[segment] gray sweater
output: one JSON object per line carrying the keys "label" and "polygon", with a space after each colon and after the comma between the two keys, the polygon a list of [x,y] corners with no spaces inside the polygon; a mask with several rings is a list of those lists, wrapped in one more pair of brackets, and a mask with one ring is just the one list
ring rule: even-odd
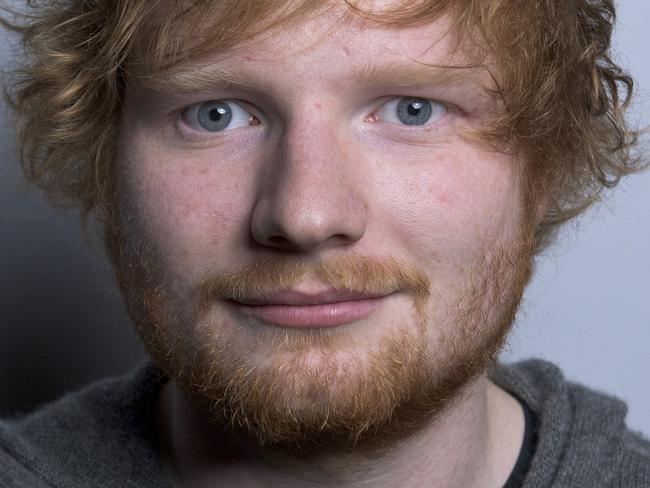
{"label": "gray sweater", "polygon": [[[153,366],[147,364],[126,377],[99,382],[23,417],[0,422],[0,487],[46,487],[103,488],[112,487],[165,487],[169,485],[163,474],[159,459],[152,413],[157,391],[166,380]],[[639,434],[628,430],[624,423],[627,408],[622,401],[566,381],[556,367],[546,362],[534,360],[508,366],[498,365],[490,375],[495,382],[527,403],[538,419],[537,443],[524,484],[524,488],[559,487],[650,487],[650,442]]]}

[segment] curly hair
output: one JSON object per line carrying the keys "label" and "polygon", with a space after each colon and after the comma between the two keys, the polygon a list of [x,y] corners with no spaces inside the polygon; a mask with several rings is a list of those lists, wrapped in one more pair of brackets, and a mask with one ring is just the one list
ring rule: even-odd
{"label": "curly hair", "polygon": [[[21,36],[25,57],[5,91],[15,113],[22,166],[28,178],[58,201],[79,204],[84,216],[94,210],[101,212],[109,204],[112,187],[112,169],[123,94],[135,65],[139,71],[154,72],[168,68],[182,60],[227,48],[279,25],[299,22],[301,18],[323,8],[323,1],[284,2],[264,0],[187,0],[172,2],[161,0],[26,0],[27,9],[10,20],[0,19],[3,25]],[[503,112],[481,134],[481,139],[496,148],[512,147],[525,156],[530,193],[542,196],[547,211],[536,232],[538,249],[549,243],[558,225],[575,216],[599,198],[604,189],[614,186],[623,176],[641,169],[644,161],[634,150],[639,134],[629,128],[624,114],[633,92],[633,79],[611,59],[610,45],[615,16],[614,0],[430,0],[402,2],[378,11],[369,11],[348,0],[349,13],[394,26],[422,24],[448,14],[458,35],[478,53],[489,55],[496,94],[503,104]],[[196,29],[207,18],[211,19],[209,30]]]}

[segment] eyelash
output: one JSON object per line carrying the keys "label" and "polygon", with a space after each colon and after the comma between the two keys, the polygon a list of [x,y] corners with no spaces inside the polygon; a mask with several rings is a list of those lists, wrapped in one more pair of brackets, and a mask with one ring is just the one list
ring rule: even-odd
{"label": "eyelash", "polygon": [[[416,128],[429,128],[438,124],[447,114],[451,108],[446,104],[437,100],[420,97],[402,96],[394,96],[386,99],[378,109],[365,117],[364,122],[372,123],[384,121],[392,115],[388,109],[391,108],[400,115],[400,108],[403,113],[404,107],[400,107],[403,102],[410,102],[406,104],[409,108],[414,107],[416,103],[422,105],[422,102],[429,104],[429,117],[421,124],[411,124],[396,122],[392,123],[400,127],[411,127],[410,131]],[[389,116],[384,118],[377,117],[377,114],[384,111],[388,111]],[[436,116],[436,120],[432,121],[430,119]],[[409,113],[411,116],[416,114]],[[418,110],[422,110],[421,106]]]}
{"label": "eyelash", "polygon": [[[181,137],[185,138],[202,140],[220,137],[240,127],[249,126],[254,126],[262,124],[261,120],[248,108],[246,103],[235,99],[216,99],[208,101],[196,103],[183,108],[177,119],[177,131]],[[373,124],[383,121],[377,116],[393,104],[399,110],[404,107],[399,107],[402,102],[409,101],[409,115],[415,115],[410,112],[410,107],[422,102],[429,104],[431,108],[424,110],[430,112],[430,117],[437,115],[437,119],[432,122],[428,119],[422,124],[411,124],[396,122],[387,122],[408,131],[423,129],[428,129],[439,124],[453,108],[447,104],[438,100],[421,97],[399,96],[383,97],[380,107],[363,118],[364,122]],[[232,113],[240,110],[246,112],[248,123],[243,123],[239,115],[239,124],[231,128],[227,126],[222,130],[212,131],[205,128],[197,128],[198,121],[194,118],[203,116],[205,123],[205,106],[209,107],[211,103],[214,107],[208,112],[211,114],[216,111],[223,115],[221,107],[227,107],[232,121]],[[210,122],[218,123],[219,114],[216,120],[210,115]],[[203,107],[204,111],[201,115],[198,113]]]}

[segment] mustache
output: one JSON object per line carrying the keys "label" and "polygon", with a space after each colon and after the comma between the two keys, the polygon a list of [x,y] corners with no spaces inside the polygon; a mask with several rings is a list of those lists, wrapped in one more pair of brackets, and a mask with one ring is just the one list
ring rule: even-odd
{"label": "mustache", "polygon": [[324,285],[348,292],[382,295],[397,292],[403,292],[414,296],[418,302],[426,300],[430,293],[430,281],[424,272],[401,260],[391,257],[381,259],[358,255],[337,256],[330,259],[302,260],[286,257],[264,258],[234,271],[223,272],[204,278],[199,286],[199,296],[201,309],[205,311],[216,299],[242,301],[253,299],[262,299],[276,291],[293,287],[307,279],[315,280]]}

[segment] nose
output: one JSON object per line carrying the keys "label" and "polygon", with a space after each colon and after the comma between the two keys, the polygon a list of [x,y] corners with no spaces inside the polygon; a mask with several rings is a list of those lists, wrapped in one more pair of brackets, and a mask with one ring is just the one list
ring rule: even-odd
{"label": "nose", "polygon": [[326,248],[349,245],[359,240],[365,233],[367,222],[367,207],[362,195],[362,177],[352,161],[347,160],[345,148],[333,127],[324,124],[315,128],[312,118],[310,126],[296,124],[292,127],[287,127],[274,152],[265,163],[268,170],[260,184],[260,190],[253,210],[251,224],[253,237],[259,244],[280,250],[307,253]]}

